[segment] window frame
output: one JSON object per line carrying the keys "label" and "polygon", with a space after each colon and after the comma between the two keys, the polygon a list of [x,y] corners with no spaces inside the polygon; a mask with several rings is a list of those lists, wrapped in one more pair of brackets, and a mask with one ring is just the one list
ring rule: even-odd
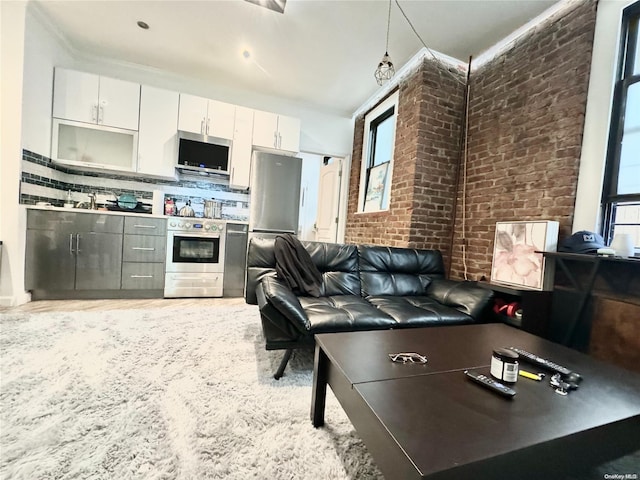
{"label": "window frame", "polygon": [[[363,143],[359,191],[357,213],[372,213],[389,211],[391,203],[391,188],[393,180],[393,170],[395,151],[396,136],[398,115],[399,91],[395,91],[371,111],[365,115],[365,121],[363,135]],[[391,145],[391,157],[388,162],[387,172],[384,195],[387,195],[387,207],[376,210],[364,210],[365,199],[369,176],[368,173],[374,167],[373,162],[374,161],[373,154],[375,150],[375,133],[378,126],[383,122],[393,116],[394,121]]]}
{"label": "window frame", "polygon": [[640,202],[640,191],[629,194],[617,194],[622,140],[624,129],[624,117],[626,105],[627,93],[631,85],[640,84],[640,73],[633,74],[636,51],[640,46],[638,31],[640,27],[640,1],[626,7],[623,11],[618,64],[615,82],[608,141],[601,202],[602,226],[602,235],[606,244],[610,244],[614,235],[617,204]]}

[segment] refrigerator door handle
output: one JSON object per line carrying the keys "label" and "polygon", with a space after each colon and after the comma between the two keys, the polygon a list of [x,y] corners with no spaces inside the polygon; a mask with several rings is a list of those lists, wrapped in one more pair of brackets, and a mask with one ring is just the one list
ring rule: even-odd
{"label": "refrigerator door handle", "polygon": [[297,233],[293,230],[291,230],[269,229],[263,228],[264,229],[250,231],[250,233],[289,233],[293,234]]}

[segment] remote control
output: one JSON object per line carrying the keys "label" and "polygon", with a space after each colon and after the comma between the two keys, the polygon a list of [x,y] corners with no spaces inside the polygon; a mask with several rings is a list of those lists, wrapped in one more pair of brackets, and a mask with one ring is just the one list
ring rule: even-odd
{"label": "remote control", "polygon": [[559,373],[563,378],[570,377],[573,382],[581,381],[581,376],[565,367],[540,357],[522,349],[514,347],[509,347],[507,348],[519,354],[522,360],[526,362],[554,373]]}
{"label": "remote control", "polygon": [[468,370],[464,372],[466,376],[472,380],[480,385],[508,398],[512,398],[516,395],[516,391],[502,384],[483,374],[481,374],[475,371],[468,371]]}

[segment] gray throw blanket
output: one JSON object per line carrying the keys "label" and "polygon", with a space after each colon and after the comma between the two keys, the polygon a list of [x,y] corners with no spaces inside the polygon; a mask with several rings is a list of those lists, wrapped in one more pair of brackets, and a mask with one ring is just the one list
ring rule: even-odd
{"label": "gray throw blanket", "polygon": [[278,277],[283,279],[294,293],[309,295],[315,297],[321,297],[322,281],[322,275],[313,262],[309,254],[299,240],[294,235],[288,234],[283,234],[276,237],[274,246],[275,262],[275,266]]}

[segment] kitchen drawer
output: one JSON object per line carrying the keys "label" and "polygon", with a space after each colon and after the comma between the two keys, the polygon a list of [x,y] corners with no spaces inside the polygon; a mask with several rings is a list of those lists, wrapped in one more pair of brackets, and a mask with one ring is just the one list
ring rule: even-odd
{"label": "kitchen drawer", "polygon": [[137,289],[135,290],[158,289],[164,289],[164,263],[143,263],[125,262],[122,266],[122,278],[121,289],[128,290]]}
{"label": "kitchen drawer", "polygon": [[124,228],[124,233],[127,234],[156,235],[162,236],[166,235],[167,220],[163,218],[147,218],[136,216],[125,217]]}
{"label": "kitchen drawer", "polygon": [[83,232],[108,233],[117,233],[121,234],[123,231],[123,217],[118,215],[102,214],[87,212],[49,211],[45,210],[27,209],[27,228],[41,230],[54,230],[59,233],[68,232],[76,233]]}
{"label": "kitchen drawer", "polygon": [[166,239],[164,236],[142,235],[124,235],[123,252],[123,262],[157,262],[164,263],[165,259],[166,243]]}

